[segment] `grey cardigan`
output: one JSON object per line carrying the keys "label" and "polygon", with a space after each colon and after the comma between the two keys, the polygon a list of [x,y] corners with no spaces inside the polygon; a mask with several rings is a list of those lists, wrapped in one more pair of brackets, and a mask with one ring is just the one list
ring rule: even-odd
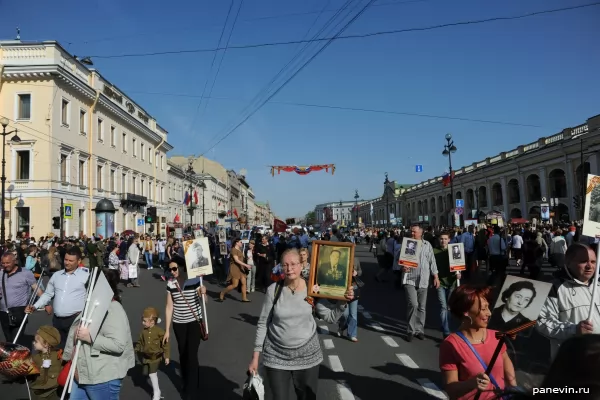
{"label": "grey cardigan", "polygon": [[[78,356],[77,365],[79,378],[77,382],[81,384],[98,384],[117,379],[123,379],[127,374],[128,370],[135,365],[134,351],[128,318],[121,304],[116,301],[112,301],[98,334],[92,345],[83,342]],[[74,335],[80,323],[81,313],[74,322],[70,330],[63,355],[63,360],[70,361],[74,350],[73,341]]]}

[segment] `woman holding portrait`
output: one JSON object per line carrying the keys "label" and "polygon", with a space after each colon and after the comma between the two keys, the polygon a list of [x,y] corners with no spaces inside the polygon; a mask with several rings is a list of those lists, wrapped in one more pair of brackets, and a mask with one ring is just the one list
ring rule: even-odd
{"label": "woman holding portrait", "polygon": [[[267,291],[258,323],[253,356],[248,369],[251,374],[257,373],[260,354],[262,353],[267,378],[271,391],[265,399],[288,399],[293,386],[298,400],[315,400],[317,396],[320,365],[323,357],[317,333],[317,327],[313,314],[329,323],[336,323],[347,307],[346,302],[331,303],[327,301],[316,301],[308,296],[307,282],[301,277],[302,267],[299,251],[295,249],[288,249],[282,255],[281,264],[285,274],[285,279],[271,285]],[[345,296],[349,302],[354,296],[352,287]],[[319,288],[316,284],[312,291],[318,292]]]}
{"label": "woman holding portrait", "polygon": [[448,336],[440,346],[439,363],[443,376],[444,388],[451,400],[462,399],[472,399],[477,392],[481,392],[480,400],[498,398],[493,390],[505,390],[505,386],[516,386],[516,380],[514,366],[506,350],[506,345],[502,346],[500,354],[488,376],[485,372],[499,341],[495,336],[496,331],[487,328],[491,313],[489,306],[491,294],[491,287],[479,287],[467,284],[457,287],[450,297],[448,304],[452,314],[462,322],[458,331]]}

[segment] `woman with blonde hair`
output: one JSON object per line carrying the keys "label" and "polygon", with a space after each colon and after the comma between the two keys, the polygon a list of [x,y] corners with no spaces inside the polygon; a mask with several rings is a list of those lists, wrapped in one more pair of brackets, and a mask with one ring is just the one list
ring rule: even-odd
{"label": "woman with blonde hair", "polygon": [[[288,249],[282,253],[281,264],[286,278],[271,285],[267,291],[258,323],[253,356],[248,369],[251,374],[257,373],[260,354],[263,353],[263,362],[271,391],[269,399],[288,399],[293,386],[298,400],[315,400],[317,397],[319,370],[323,357],[317,333],[317,326],[312,313],[329,323],[337,322],[347,306],[347,302],[330,303],[326,301],[316,301],[308,296],[307,282],[301,277],[302,265],[299,251],[295,249]],[[351,287],[345,297],[350,302],[355,296]],[[312,291],[320,291],[316,284]]]}

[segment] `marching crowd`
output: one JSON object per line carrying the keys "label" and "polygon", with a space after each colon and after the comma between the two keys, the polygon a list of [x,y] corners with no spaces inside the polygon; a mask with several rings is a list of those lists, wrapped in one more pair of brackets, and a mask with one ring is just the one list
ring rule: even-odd
{"label": "marching crowd", "polygon": [[[162,398],[157,373],[160,363],[170,363],[171,331],[177,343],[183,384],[182,399],[200,398],[198,352],[201,341],[208,337],[203,321],[202,297],[207,292],[200,278],[188,279],[181,240],[142,235],[116,236],[109,238],[62,239],[53,237],[7,242],[2,253],[0,321],[6,342],[12,342],[26,314],[42,310],[52,316],[52,325],[39,327],[33,343],[20,343],[35,350],[34,360],[42,372],[31,383],[32,394],[38,398],[57,399],[61,391],[61,377],[70,369],[75,343],[81,340],[71,400],[118,399],[123,379],[136,362],[136,354],[153,388],[153,400]],[[513,364],[504,345],[490,374],[484,372],[499,342],[498,332],[488,328],[492,297],[502,284],[511,256],[524,273],[527,268],[532,279],[538,278],[544,259],[556,267],[555,280],[535,329],[551,341],[550,357],[555,361],[544,383],[545,387],[577,386],[598,388],[592,371],[600,364],[600,335],[600,320],[600,306],[588,316],[596,262],[593,241],[580,236],[578,226],[532,228],[528,226],[501,227],[481,225],[460,229],[425,229],[417,225],[404,229],[343,233],[331,228],[320,239],[335,242],[368,242],[380,268],[374,280],[384,283],[393,273],[396,285],[403,288],[408,319],[406,341],[425,340],[425,316],[428,288],[435,287],[440,307],[440,326],[444,337],[439,356],[445,390],[451,399],[471,399],[478,391],[482,399],[497,398],[498,393],[519,393]],[[227,254],[222,254],[218,236],[208,235],[215,273],[225,287],[217,301],[225,301],[230,292],[238,290],[244,303],[256,289],[266,294],[258,322],[254,349],[248,369],[250,375],[257,374],[260,355],[273,399],[286,399],[292,389],[299,399],[317,399],[318,369],[323,359],[314,316],[339,326],[338,334],[358,343],[358,303],[362,270],[355,256],[354,276],[342,302],[310,297],[308,280],[314,232],[296,231],[282,235],[255,235],[246,246],[235,236],[226,241]],[[122,306],[118,286],[120,282],[133,290],[138,287],[139,260],[144,258],[147,268],[162,267],[166,284],[165,328],[160,327],[160,312],[150,304],[139,317],[143,330],[134,345],[129,319]],[[92,340],[89,329],[80,323],[92,269],[100,267],[115,295],[97,336]],[[399,266],[399,252],[405,236],[422,242],[417,269]],[[449,243],[463,243],[467,267],[462,273],[450,272]],[[509,297],[527,294],[528,287],[501,294],[506,303],[515,304],[514,315],[531,303],[509,302]],[[484,265],[487,284],[480,285]],[[36,291],[37,301],[29,303],[32,291]],[[451,315],[459,325],[453,331]],[[321,290],[315,284],[312,292]]]}

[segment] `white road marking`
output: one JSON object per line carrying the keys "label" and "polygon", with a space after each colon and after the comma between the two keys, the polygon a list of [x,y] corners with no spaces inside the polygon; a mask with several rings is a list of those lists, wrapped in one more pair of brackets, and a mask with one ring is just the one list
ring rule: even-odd
{"label": "white road marking", "polygon": [[365,308],[361,305],[357,305],[359,306],[357,307],[359,311],[363,311],[364,309]]}
{"label": "white road marking", "polygon": [[368,325],[368,326],[378,331],[383,332],[386,330],[378,324],[379,323],[373,322]]}
{"label": "white road marking", "polygon": [[397,357],[403,365],[410,368],[417,369],[418,367],[418,365],[413,361],[411,357],[406,354],[396,354]]}
{"label": "white road marking", "polygon": [[362,313],[363,317],[367,319],[371,319],[372,317],[370,313],[366,311],[363,311]]}
{"label": "white road marking", "polygon": [[382,340],[391,347],[399,347],[398,343],[392,338],[388,336],[381,336]]}
{"label": "white road marking", "polygon": [[437,387],[437,385],[428,379],[424,378],[420,378],[422,379],[417,379],[417,381],[422,387],[425,392],[434,397],[445,400],[449,397],[442,391]]}
{"label": "white road marking", "polygon": [[344,370],[340,360],[338,356],[336,355],[329,355],[328,357],[330,366],[333,372],[344,372]]}
{"label": "white road marking", "polygon": [[337,390],[339,395],[339,399],[342,400],[355,400],[355,398],[352,392],[352,391],[345,381],[341,381],[337,383]]}
{"label": "white road marking", "polygon": [[324,334],[325,335],[329,334],[329,330],[328,326],[324,325],[320,325],[319,328],[320,333]]}
{"label": "white road marking", "polygon": [[334,348],[334,344],[332,339],[324,339],[323,341],[323,345],[326,350],[329,350]]}

